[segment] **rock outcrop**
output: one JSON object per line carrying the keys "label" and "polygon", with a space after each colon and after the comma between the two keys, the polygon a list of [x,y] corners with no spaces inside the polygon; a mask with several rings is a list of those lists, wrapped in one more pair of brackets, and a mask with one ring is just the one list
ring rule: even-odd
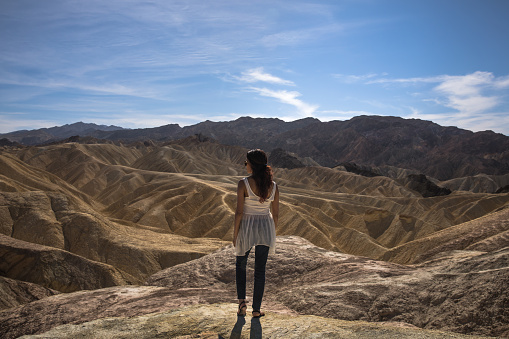
{"label": "rock outcrop", "polygon": [[346,171],[361,175],[367,177],[375,177],[380,175],[377,171],[373,170],[370,166],[361,166],[354,163],[344,163],[339,165],[339,166],[344,168]]}
{"label": "rock outcrop", "polygon": [[269,160],[269,164],[274,167],[279,168],[285,168],[290,169],[302,167],[305,167],[305,164],[296,157],[292,155],[280,148],[276,148],[270,152]]}
{"label": "rock outcrop", "polygon": [[[497,336],[509,336],[509,292],[506,287],[509,283],[509,247],[495,252],[453,252],[417,266],[405,266],[334,252],[325,251],[300,238],[285,237],[278,240],[276,255],[269,258],[265,299],[268,304],[261,306],[270,310],[270,303],[279,304],[299,313],[348,320],[358,320],[374,322],[393,321],[408,323],[424,329],[438,329],[464,333]],[[216,290],[218,295],[222,289],[225,295],[234,295],[235,287],[234,261],[230,246],[200,259],[160,271],[148,279],[147,284],[168,287],[174,290],[208,288]],[[252,282],[252,264],[248,274],[248,287]]]}
{"label": "rock outcrop", "polygon": [[509,193],[509,185],[507,185],[502,187],[501,187],[495,191],[496,194],[507,193]]}
{"label": "rock outcrop", "polygon": [[[484,336],[509,336],[508,290],[509,278],[509,248],[495,252],[463,251],[451,252],[416,266],[405,266],[324,250],[299,237],[278,237],[276,254],[270,257],[267,266],[267,282],[262,309],[269,313],[260,322],[265,336],[271,333],[282,335],[286,330],[289,336],[310,335],[316,331],[329,335],[354,332],[362,339],[375,334],[424,336],[454,337],[458,334],[430,332],[426,330],[436,330]],[[127,286],[60,294],[0,312],[0,336],[10,338],[26,334],[40,334],[55,329],[40,337],[69,337],[88,334],[93,329],[105,335],[123,332],[126,337],[137,337],[141,327],[147,332],[141,336],[171,333],[171,335],[196,335],[213,332],[225,337],[231,333],[236,321],[234,255],[231,245],[216,252],[192,261],[168,268],[153,275],[147,281],[148,286]],[[254,259],[248,261],[248,301],[250,301]],[[174,315],[181,323],[173,323]]]}
{"label": "rock outcrop", "polygon": [[405,186],[412,190],[416,191],[424,197],[444,196],[451,194],[451,190],[444,187],[440,187],[431,181],[423,174],[418,175],[414,174],[410,174],[405,181]]}

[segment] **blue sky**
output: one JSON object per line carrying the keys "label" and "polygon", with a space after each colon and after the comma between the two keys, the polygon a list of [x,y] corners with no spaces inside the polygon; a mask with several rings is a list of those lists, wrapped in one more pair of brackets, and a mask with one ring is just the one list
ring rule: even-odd
{"label": "blue sky", "polygon": [[406,0],[262,1],[82,0],[1,0],[0,5],[0,132],[56,126],[80,121],[134,128],[154,127],[172,123],[191,125],[205,120],[228,121],[242,116],[275,117],[288,121],[314,116],[322,121],[345,120],[358,115],[387,115],[430,120],[445,126],[455,126],[475,131],[490,129],[509,136],[509,0]]}

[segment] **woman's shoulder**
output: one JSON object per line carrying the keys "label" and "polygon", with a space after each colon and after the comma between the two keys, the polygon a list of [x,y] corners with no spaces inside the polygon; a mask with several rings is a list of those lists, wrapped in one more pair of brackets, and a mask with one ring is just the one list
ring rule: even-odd
{"label": "woman's shoulder", "polygon": [[272,186],[271,184],[270,190],[273,192],[278,192],[279,190],[278,186],[275,181],[272,181]]}

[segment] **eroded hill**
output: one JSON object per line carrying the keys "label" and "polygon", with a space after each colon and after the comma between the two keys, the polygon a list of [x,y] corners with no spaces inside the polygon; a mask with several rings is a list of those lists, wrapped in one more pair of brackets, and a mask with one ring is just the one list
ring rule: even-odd
{"label": "eroded hill", "polygon": [[[104,224],[116,224],[120,221],[139,227],[148,227],[162,233],[175,234],[197,239],[207,237],[231,241],[236,182],[242,177],[244,169],[242,164],[246,149],[221,145],[214,142],[188,139],[181,142],[160,146],[155,145],[130,147],[107,144],[65,144],[25,149],[4,157],[5,172],[15,173],[11,180],[20,176],[34,181],[33,185],[51,191],[55,185],[44,183],[59,181],[55,190],[63,191],[64,196],[74,202],[73,211],[87,211]],[[449,195],[426,198],[405,186],[399,181],[385,176],[367,177],[344,171],[316,166],[292,169],[276,169],[275,177],[282,191],[280,224],[277,231],[278,235],[296,235],[301,236],[324,248],[374,258],[390,258],[396,247],[425,238],[437,232],[463,224],[496,211],[508,205],[509,195],[455,191]],[[35,176],[21,171],[39,173],[46,180],[30,179]],[[22,181],[4,180],[6,187]]]}

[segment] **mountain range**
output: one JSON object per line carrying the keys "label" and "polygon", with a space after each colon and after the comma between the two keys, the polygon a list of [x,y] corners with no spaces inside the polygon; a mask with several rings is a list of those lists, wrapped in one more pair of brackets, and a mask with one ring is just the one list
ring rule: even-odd
{"label": "mountain range", "polygon": [[286,122],[276,118],[256,118],[244,117],[233,121],[223,122],[205,121],[192,126],[180,127],[177,123],[154,128],[134,129],[124,129],[120,127],[79,123],[46,129],[27,131],[19,131],[0,135],[0,139],[5,139],[2,144],[11,144],[15,142],[25,145],[34,145],[61,141],[73,136],[88,137],[124,144],[152,141],[160,144],[194,135],[198,135],[216,140],[220,144],[250,148],[261,148],[268,151],[281,149],[304,160],[302,165],[313,164],[330,167],[352,163],[357,165],[378,167],[389,166],[413,170],[439,180],[448,180],[456,178],[483,174],[490,175],[504,175],[509,173],[509,137],[492,131],[474,132],[454,127],[444,127],[430,121],[381,116],[359,116],[346,121],[336,121],[322,122],[313,118],[307,118],[290,122]]}

